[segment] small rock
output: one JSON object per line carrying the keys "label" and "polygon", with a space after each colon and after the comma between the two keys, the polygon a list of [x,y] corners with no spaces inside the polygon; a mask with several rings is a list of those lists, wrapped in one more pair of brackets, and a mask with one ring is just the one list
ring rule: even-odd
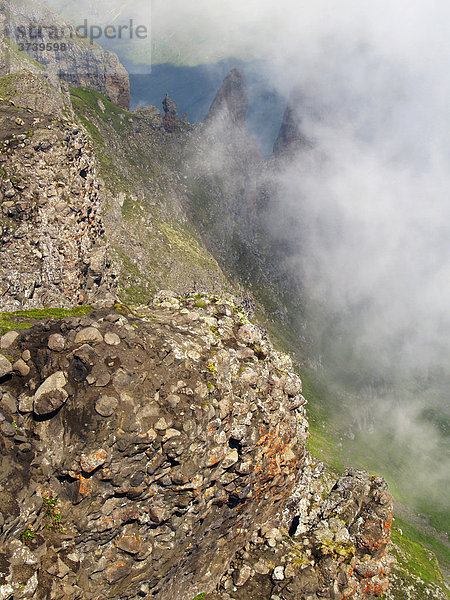
{"label": "small rock", "polygon": [[95,401],[95,409],[97,413],[104,417],[110,417],[114,413],[117,408],[119,401],[114,397],[103,395]]}
{"label": "small rock", "polygon": [[129,564],[121,562],[116,564],[112,566],[106,570],[106,578],[109,584],[113,584],[127,576],[131,571],[131,567]]}
{"label": "small rock", "polygon": [[135,473],[130,480],[130,485],[133,487],[137,487],[139,486],[144,482],[145,478],[145,473],[141,471],[138,471],[140,472]]}
{"label": "small rock", "polygon": [[253,466],[251,461],[245,461],[240,464],[236,469],[237,472],[241,475],[247,475],[251,473],[253,469]]}
{"label": "small rock", "polygon": [[2,409],[6,409],[9,413],[13,414],[17,412],[17,401],[15,397],[13,396],[8,392],[3,395],[1,402]]}
{"label": "small rock", "polygon": [[110,383],[111,379],[111,378],[110,374],[106,371],[102,371],[98,373],[95,376],[91,374],[86,379],[91,386],[92,384],[96,387],[105,387]]}
{"label": "small rock", "polygon": [[105,463],[107,457],[107,453],[104,449],[99,449],[99,450],[88,455],[82,455],[80,459],[80,465],[82,469],[85,473],[90,473]]}
{"label": "small rock", "polygon": [[285,578],[290,579],[292,579],[296,577],[297,573],[293,565],[291,564],[287,564],[284,569],[284,574]]}
{"label": "small rock", "polygon": [[283,581],[284,579],[284,567],[282,566],[276,566],[272,574],[272,577],[274,581]]}
{"label": "small rock", "polygon": [[173,438],[181,436],[181,434],[178,430],[170,428],[169,427],[163,437],[162,442],[164,443]]}
{"label": "small rock", "polygon": [[132,555],[138,554],[140,550],[142,545],[140,539],[133,535],[127,536],[129,535],[124,535],[116,542],[116,546],[122,550]]}
{"label": "small rock", "polygon": [[256,563],[255,563],[253,567],[255,572],[262,575],[267,575],[270,571],[270,567],[262,558]]}
{"label": "small rock", "polygon": [[19,373],[22,377],[26,377],[30,372],[30,368],[26,363],[24,360],[20,359],[13,364],[13,370]]}
{"label": "small rock", "polygon": [[176,408],[180,401],[180,397],[177,395],[171,394],[173,395],[169,395],[166,400],[169,405],[173,408]]}
{"label": "small rock", "polygon": [[1,355],[0,356],[0,379],[1,379],[12,373],[13,369],[12,365],[8,359]]}
{"label": "small rock", "polygon": [[104,339],[104,340],[107,345],[114,346],[120,345],[121,341],[119,336],[115,333],[113,333],[109,332],[105,334]]}
{"label": "small rock", "polygon": [[251,568],[247,565],[244,565],[241,569],[234,571],[233,576],[233,580],[235,585],[238,587],[245,585],[245,584],[251,576],[252,572]]}
{"label": "small rock", "polygon": [[60,408],[66,401],[68,397],[68,393],[63,389],[67,382],[66,378],[63,372],[59,371],[48,377],[35,393],[34,400],[34,412],[40,416],[49,414]]}
{"label": "small rock", "polygon": [[151,507],[149,511],[149,514],[150,518],[154,523],[159,524],[163,522],[165,518],[166,511],[164,509],[157,507]]}
{"label": "small rock", "polygon": [[19,397],[19,407],[18,405],[19,412],[24,413],[29,413],[33,412],[33,404],[34,400],[33,396],[30,396],[23,394]]}
{"label": "small rock", "polygon": [[238,359],[243,360],[254,357],[255,356],[254,352],[251,348],[247,347],[239,350],[238,351],[236,355]]}
{"label": "small rock", "polygon": [[238,462],[239,458],[239,456],[238,451],[235,449],[227,455],[224,459],[222,463],[222,468],[227,469],[229,468]]}
{"label": "small rock", "polygon": [[9,421],[4,421],[0,426],[0,430],[3,435],[7,437],[14,437],[17,433],[15,428],[12,423],[7,422]]}
{"label": "small rock", "polygon": [[93,327],[87,327],[78,332],[75,338],[75,344],[88,344],[92,343],[94,344],[98,344],[103,342],[103,337],[97,328]]}
{"label": "small rock", "polygon": [[168,429],[168,425],[164,417],[162,418],[161,418],[155,423],[154,428],[157,431],[166,431],[164,430]]}
{"label": "small rock", "polygon": [[22,354],[22,359],[27,362],[31,359],[31,354],[29,350],[27,348]]}
{"label": "small rock", "polygon": [[47,570],[47,574],[48,573],[61,579],[65,577],[69,572],[70,570],[68,566],[64,564],[58,556],[58,558],[56,564],[51,565]]}
{"label": "small rock", "polygon": [[65,340],[63,336],[61,334],[55,333],[50,336],[48,341],[48,345],[49,349],[50,349],[57,352],[61,352],[65,347]]}
{"label": "small rock", "polygon": [[246,344],[252,344],[261,342],[261,335],[259,331],[253,324],[248,324],[241,327],[238,332],[237,335],[238,340]]}
{"label": "small rock", "polygon": [[7,349],[11,347],[17,339],[19,337],[19,333],[15,331],[10,331],[2,336],[0,340],[0,345],[1,349]]}

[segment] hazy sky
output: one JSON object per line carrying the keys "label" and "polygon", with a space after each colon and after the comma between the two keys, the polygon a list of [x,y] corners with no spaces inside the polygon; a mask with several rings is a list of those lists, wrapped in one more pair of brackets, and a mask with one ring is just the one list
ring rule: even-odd
{"label": "hazy sky", "polygon": [[[313,149],[300,154],[277,178],[279,197],[271,217],[273,234],[292,243],[289,270],[305,284],[309,297],[342,320],[343,346],[353,346],[355,354],[378,374],[384,371],[408,386],[381,397],[361,391],[362,401],[370,397],[375,439],[388,431],[404,453],[401,485],[411,493],[431,495],[433,486],[440,486],[449,469],[442,440],[435,426],[422,424],[420,415],[431,401],[448,411],[448,390],[423,394],[415,379],[441,367],[448,371],[450,354],[450,144],[448,135],[450,118],[450,4],[445,0],[349,1],[226,2],[200,1],[192,4],[154,0],[154,28],[159,33],[183,22],[185,38],[200,30],[199,48],[206,49],[204,56],[245,52],[270,61],[267,74],[279,92],[287,96],[298,86],[304,99],[295,105],[305,134],[313,141]],[[445,501],[444,495],[438,491],[433,497]],[[332,349],[339,354],[339,340]]]}

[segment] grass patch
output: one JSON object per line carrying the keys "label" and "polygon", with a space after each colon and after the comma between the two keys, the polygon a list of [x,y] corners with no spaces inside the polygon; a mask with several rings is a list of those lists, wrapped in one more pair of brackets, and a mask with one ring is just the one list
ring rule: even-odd
{"label": "grass patch", "polygon": [[[401,535],[396,530],[401,529],[403,536],[402,536],[406,541],[417,544],[423,547],[426,552],[432,551],[432,558],[437,557],[437,561],[441,564],[448,570],[450,570],[450,548],[444,542],[432,535],[425,532],[399,516],[395,516],[393,530],[397,536]],[[439,570],[440,579],[442,582],[442,577]]]}
{"label": "grass patch", "polygon": [[391,535],[391,539],[395,546],[392,551],[397,561],[397,569],[403,570],[410,574],[423,580],[425,583],[438,585],[443,588],[444,585],[442,575],[435,555],[421,544],[407,537],[394,528]]}
{"label": "grass patch", "polygon": [[0,335],[13,330],[22,330],[31,328],[34,324],[32,321],[46,319],[60,319],[66,317],[80,317],[85,316],[93,310],[91,306],[77,306],[71,309],[53,308],[22,310],[11,312],[0,312]]}

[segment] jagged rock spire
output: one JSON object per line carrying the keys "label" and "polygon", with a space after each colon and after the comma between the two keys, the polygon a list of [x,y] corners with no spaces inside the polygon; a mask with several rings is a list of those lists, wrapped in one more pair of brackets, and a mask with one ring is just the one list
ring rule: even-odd
{"label": "jagged rock spire", "polygon": [[164,128],[169,132],[173,131],[178,120],[178,109],[176,103],[170,98],[167,92],[166,95],[162,103],[165,114],[163,124],[164,122]]}
{"label": "jagged rock spire", "polygon": [[248,99],[244,73],[242,69],[238,68],[234,68],[228,73],[211,106],[205,121],[207,122],[218,119],[224,122],[233,124],[239,126],[245,126],[248,104]]}
{"label": "jagged rock spire", "polygon": [[303,133],[301,127],[301,120],[298,109],[301,101],[301,96],[297,93],[292,96],[286,108],[279,133],[274,145],[273,152],[275,156],[294,152],[304,146],[310,146],[310,142]]}

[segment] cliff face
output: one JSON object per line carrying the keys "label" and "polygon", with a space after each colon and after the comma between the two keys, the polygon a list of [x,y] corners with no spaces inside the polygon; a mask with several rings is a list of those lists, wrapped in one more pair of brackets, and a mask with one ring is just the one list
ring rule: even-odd
{"label": "cliff face", "polygon": [[[112,102],[128,111],[130,98],[129,79],[128,74],[115,53],[104,50],[96,43],[73,34],[75,28],[34,0],[18,0],[13,2],[2,1],[0,5],[2,19],[8,42],[3,50],[3,70],[0,75],[14,72],[23,67],[23,60],[17,56],[20,43],[24,43],[27,54],[35,64],[35,70],[42,76],[42,66],[45,70],[45,78],[56,88],[61,81],[64,89],[69,85],[75,87],[84,86],[102,93]],[[56,44],[58,50],[53,49]]]}
{"label": "cliff face", "polygon": [[108,303],[85,316],[43,321],[21,332],[24,319],[16,317],[16,328],[1,338],[2,351],[14,364],[0,356],[1,532],[0,592],[5,599],[25,591],[30,598],[128,598],[151,597],[184,600],[215,591],[215,598],[255,598],[281,593],[287,598],[375,598],[386,588],[387,554],[392,506],[383,481],[352,470],[339,480],[323,475],[323,466],[314,463],[306,449],[308,427],[300,379],[293,372],[289,358],[274,351],[261,329],[249,323],[230,301],[196,294],[185,299],[162,291],[149,308],[139,307],[135,313]]}
{"label": "cliff face", "polygon": [[0,100],[1,124],[0,129],[0,185],[2,220],[0,228],[0,309],[9,311],[44,306],[70,306],[89,301],[114,289],[114,275],[107,252],[101,215],[102,207],[92,148],[86,135],[76,124],[55,120],[52,115],[14,106],[5,100]]}

